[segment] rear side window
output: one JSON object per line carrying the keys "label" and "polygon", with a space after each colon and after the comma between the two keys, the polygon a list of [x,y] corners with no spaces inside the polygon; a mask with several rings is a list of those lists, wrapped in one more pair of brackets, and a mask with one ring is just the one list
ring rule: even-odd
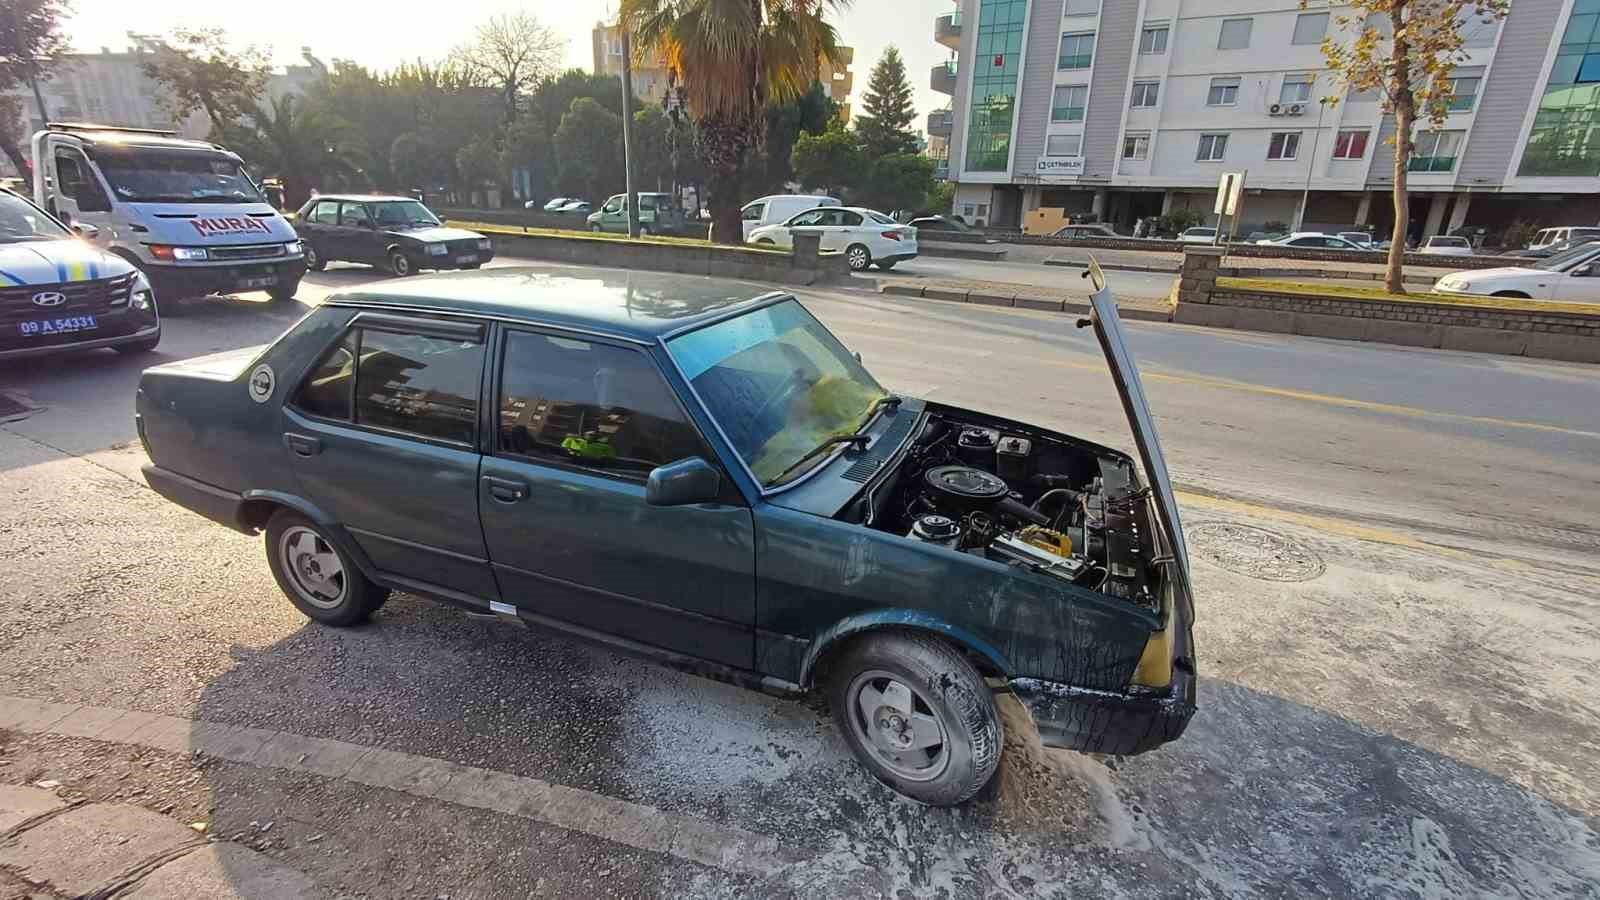
{"label": "rear side window", "polygon": [[338,203],[333,201],[320,201],[312,210],[308,218],[314,224],[338,225]]}
{"label": "rear side window", "polygon": [[643,353],[610,345],[524,332],[507,334],[499,401],[498,450],[506,454],[597,469],[639,481],[654,467],[689,457],[707,455],[695,429],[690,425],[656,366]]}
{"label": "rear side window", "polygon": [[371,217],[365,204],[345,201],[341,205],[341,224],[345,226],[362,227],[371,227]]}
{"label": "rear side window", "polygon": [[459,444],[474,442],[483,364],[483,346],[480,342],[358,327],[350,329],[305,378],[297,390],[293,405],[307,414]]}

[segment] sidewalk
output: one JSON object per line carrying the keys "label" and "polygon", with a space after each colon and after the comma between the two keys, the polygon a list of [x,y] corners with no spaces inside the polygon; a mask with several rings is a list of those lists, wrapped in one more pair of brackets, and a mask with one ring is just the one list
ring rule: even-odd
{"label": "sidewalk", "polygon": [[205,836],[203,822],[192,828],[143,807],[128,804],[72,802],[58,796],[54,782],[43,781],[34,786],[0,785],[0,898],[119,897],[128,900],[236,900],[298,900],[323,896],[308,876],[244,846]]}

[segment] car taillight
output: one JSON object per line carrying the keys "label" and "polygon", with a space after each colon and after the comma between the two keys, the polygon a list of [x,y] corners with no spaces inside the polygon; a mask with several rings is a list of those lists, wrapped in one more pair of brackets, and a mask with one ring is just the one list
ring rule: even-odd
{"label": "car taillight", "polygon": [[894,230],[883,232],[884,237],[890,240],[897,241],[901,240],[903,236],[902,232]]}

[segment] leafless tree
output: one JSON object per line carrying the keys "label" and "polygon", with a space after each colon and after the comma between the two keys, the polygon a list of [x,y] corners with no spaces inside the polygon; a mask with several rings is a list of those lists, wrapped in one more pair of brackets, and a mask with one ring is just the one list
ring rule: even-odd
{"label": "leafless tree", "polygon": [[482,80],[493,85],[503,96],[507,121],[513,121],[517,116],[519,96],[528,92],[542,79],[555,73],[565,52],[567,40],[555,30],[542,24],[536,17],[524,12],[493,17],[478,28],[472,42],[453,51],[453,60],[474,72]]}

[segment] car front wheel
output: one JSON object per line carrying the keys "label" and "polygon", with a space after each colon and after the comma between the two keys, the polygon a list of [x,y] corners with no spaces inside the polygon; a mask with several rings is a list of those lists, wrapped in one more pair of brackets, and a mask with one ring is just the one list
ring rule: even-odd
{"label": "car front wheel", "polygon": [[835,723],[858,760],[880,781],[902,794],[929,805],[957,805],[973,797],[994,776],[1001,753],[1004,735],[990,691],[972,664],[946,642],[933,637],[903,633],[879,633],[857,639],[830,667],[828,697]]}
{"label": "car front wheel", "polygon": [[301,612],[319,623],[336,627],[356,625],[367,620],[387,599],[388,592],[369,581],[315,523],[293,511],[282,509],[273,515],[266,527],[266,547],[271,570],[282,591]]}
{"label": "car front wheel", "polygon": [[865,245],[855,244],[849,247],[846,252],[846,258],[851,271],[863,271],[870,267],[872,263],[871,253]]}
{"label": "car front wheel", "polygon": [[313,245],[306,241],[303,246],[304,260],[308,270],[313,271],[323,271],[326,266],[326,260],[322,258]]}
{"label": "car front wheel", "polygon": [[291,282],[283,283],[269,287],[267,291],[271,299],[276,302],[284,302],[294,299],[300,283],[299,279]]}
{"label": "car front wheel", "polygon": [[391,274],[397,277],[406,277],[413,273],[412,263],[402,250],[394,250],[388,258],[388,268]]}

